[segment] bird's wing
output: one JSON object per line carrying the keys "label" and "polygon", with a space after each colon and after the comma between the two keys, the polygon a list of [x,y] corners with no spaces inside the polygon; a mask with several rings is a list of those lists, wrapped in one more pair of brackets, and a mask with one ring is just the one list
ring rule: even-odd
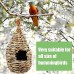
{"label": "bird's wing", "polygon": [[36,6],[37,14],[38,12],[38,8]]}

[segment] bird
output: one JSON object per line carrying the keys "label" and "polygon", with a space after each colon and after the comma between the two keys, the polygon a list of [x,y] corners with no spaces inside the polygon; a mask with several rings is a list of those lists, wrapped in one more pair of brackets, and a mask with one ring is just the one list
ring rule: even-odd
{"label": "bird", "polygon": [[[30,5],[29,11],[30,15],[34,15],[38,14],[38,10],[37,7],[32,3],[34,2],[29,2],[29,7]],[[38,27],[38,26],[39,22],[38,24],[39,19],[38,21],[38,16],[31,16],[33,23],[34,28],[35,26]]]}

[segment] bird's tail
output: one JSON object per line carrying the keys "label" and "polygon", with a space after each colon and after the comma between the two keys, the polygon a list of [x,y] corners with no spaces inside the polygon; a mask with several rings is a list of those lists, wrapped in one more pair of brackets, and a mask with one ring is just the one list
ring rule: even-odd
{"label": "bird's tail", "polygon": [[38,26],[38,16],[37,18],[36,16],[32,18],[33,22],[34,27],[35,26]]}

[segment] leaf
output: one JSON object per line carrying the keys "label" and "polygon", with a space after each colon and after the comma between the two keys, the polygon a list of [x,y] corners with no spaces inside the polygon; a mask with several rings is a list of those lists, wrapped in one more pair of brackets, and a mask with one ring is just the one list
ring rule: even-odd
{"label": "leaf", "polygon": [[51,15],[46,18],[48,19],[46,20],[51,21],[52,17],[52,15]]}
{"label": "leaf", "polygon": [[70,8],[72,7],[69,5],[65,5],[65,7]]}
{"label": "leaf", "polygon": [[59,1],[58,4],[62,5],[64,3],[61,1]]}
{"label": "leaf", "polygon": [[0,18],[0,25],[2,22],[2,18]]}
{"label": "leaf", "polygon": [[8,2],[8,6],[10,6],[11,7],[13,3],[14,2],[10,1]]}
{"label": "leaf", "polygon": [[7,13],[4,8],[2,11],[3,16],[5,16]]}
{"label": "leaf", "polygon": [[41,11],[42,14],[45,14],[46,12],[43,8]]}
{"label": "leaf", "polygon": [[19,3],[20,4],[24,2],[24,0],[16,0],[18,4]]}
{"label": "leaf", "polygon": [[44,0],[44,4],[48,4],[49,5],[50,4],[50,0]]}
{"label": "leaf", "polygon": [[49,11],[51,14],[53,10],[53,8],[50,8]]}
{"label": "leaf", "polygon": [[69,27],[74,28],[74,22],[69,22],[65,24],[65,28]]}
{"label": "leaf", "polygon": [[74,22],[70,23],[69,22],[69,26],[72,28],[73,27],[74,29]]}
{"label": "leaf", "polygon": [[47,33],[42,34],[44,35],[45,38],[47,34]]}
{"label": "leaf", "polygon": [[15,23],[14,21],[10,21],[9,24],[11,27],[14,27]]}
{"label": "leaf", "polygon": [[24,21],[24,23],[29,24],[33,24],[30,22]]}

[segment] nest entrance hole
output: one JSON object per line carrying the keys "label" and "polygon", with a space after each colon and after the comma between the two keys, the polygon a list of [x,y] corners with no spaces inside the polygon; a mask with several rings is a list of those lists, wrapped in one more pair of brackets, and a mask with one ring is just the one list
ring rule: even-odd
{"label": "nest entrance hole", "polygon": [[26,61],[27,59],[27,51],[21,50],[19,50],[16,54],[16,60],[22,60]]}

